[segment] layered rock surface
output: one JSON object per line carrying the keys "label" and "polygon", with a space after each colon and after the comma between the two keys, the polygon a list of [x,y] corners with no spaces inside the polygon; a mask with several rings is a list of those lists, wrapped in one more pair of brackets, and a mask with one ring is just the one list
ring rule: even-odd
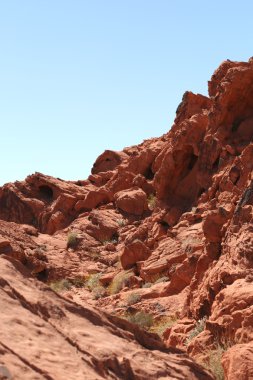
{"label": "layered rock surface", "polygon": [[[183,353],[172,349],[167,349],[159,341],[139,332],[139,336],[123,330],[108,320],[105,314],[88,307],[82,307],[55,294],[51,289],[35,280],[30,278],[28,272],[17,262],[13,262],[0,258],[1,308],[0,351],[0,378],[17,379],[86,379],[94,380],[105,379],[155,379],[159,378],[196,379],[211,379],[211,377]],[[145,349],[145,345],[149,347],[152,343],[152,350]],[[137,338],[142,344],[137,343]]]}
{"label": "layered rock surface", "polygon": [[[32,282],[37,299],[48,297],[48,302],[64,308],[72,302],[78,303],[80,308],[96,306],[110,313],[111,323],[117,323],[129,330],[133,325],[125,320],[133,320],[141,312],[153,318],[153,324],[148,329],[159,333],[165,347],[181,349],[212,371],[215,378],[220,379],[224,370],[225,379],[247,380],[253,377],[252,329],[253,293],[253,113],[253,60],[247,62],[224,61],[209,81],[209,97],[186,92],[178,108],[175,121],[170,131],[161,137],[148,140],[137,146],[126,148],[121,152],[105,151],[95,162],[90,177],[84,181],[69,182],[35,173],[22,182],[4,185],[0,190],[0,253],[6,258],[2,260],[13,274],[13,282],[22,277],[7,259],[21,262],[27,272],[42,283]],[[204,371],[200,376],[190,364],[180,363],[180,354],[168,353],[162,352],[156,357],[152,351],[140,358],[140,362],[150,363],[143,358],[149,354],[161,371],[151,365],[145,374],[139,375],[138,370],[131,366],[131,377],[119,359],[113,362],[98,355],[92,365],[91,378],[143,378],[205,378]],[[50,284],[67,279],[69,286],[60,290],[61,295],[73,301],[65,301],[52,293],[43,283]],[[135,348],[124,353],[123,342],[117,357],[116,350],[110,353],[113,358],[122,356],[132,363]],[[61,328],[68,330],[68,321],[59,317]],[[82,334],[87,333],[87,327],[83,321]],[[77,318],[74,311],[67,319]],[[156,337],[153,348],[159,343]],[[184,371],[181,376],[178,366]],[[10,353],[10,364],[14,360]],[[14,312],[10,308],[9,317]],[[30,279],[21,280],[30,283]]]}

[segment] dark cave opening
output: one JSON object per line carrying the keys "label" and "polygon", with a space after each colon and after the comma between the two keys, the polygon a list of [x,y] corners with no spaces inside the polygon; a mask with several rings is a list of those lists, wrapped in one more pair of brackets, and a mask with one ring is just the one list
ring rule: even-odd
{"label": "dark cave opening", "polygon": [[154,174],[152,170],[151,165],[146,169],[146,170],[144,174],[145,178],[148,180],[152,180],[154,178]]}
{"label": "dark cave opening", "polygon": [[198,159],[198,156],[197,156],[192,153],[190,157],[189,158],[188,166],[188,170],[191,171],[195,165]]}
{"label": "dark cave opening", "polygon": [[46,282],[48,280],[48,276],[49,274],[47,269],[44,269],[44,270],[36,274],[36,278],[40,281],[42,282]]}
{"label": "dark cave opening", "polygon": [[214,172],[218,170],[220,161],[220,157],[219,155],[213,164],[213,167],[212,168]]}
{"label": "dark cave opening", "polygon": [[40,198],[48,202],[54,201],[53,200],[53,194],[54,196],[52,188],[46,185],[43,185],[39,187],[39,194]]}

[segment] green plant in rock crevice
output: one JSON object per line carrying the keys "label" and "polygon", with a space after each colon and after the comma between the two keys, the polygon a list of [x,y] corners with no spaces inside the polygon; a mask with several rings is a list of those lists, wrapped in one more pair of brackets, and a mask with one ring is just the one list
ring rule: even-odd
{"label": "green plant in rock crevice", "polygon": [[193,339],[203,331],[204,331],[206,323],[206,317],[202,317],[204,318],[198,320],[194,328],[190,331],[186,340],[186,341],[185,345],[188,346]]}
{"label": "green plant in rock crevice", "polygon": [[102,274],[103,273],[92,273],[94,274],[90,274],[86,279],[85,286],[91,291],[96,287],[100,285],[101,285],[99,280]]}
{"label": "green plant in rock crevice", "polygon": [[76,232],[73,231],[69,233],[67,237],[67,248],[73,248],[73,249],[77,247],[78,243],[78,236]]}
{"label": "green plant in rock crevice", "polygon": [[116,275],[113,279],[111,283],[108,288],[108,292],[112,295],[118,293],[123,287],[127,285],[130,278],[133,274],[134,273],[130,270],[122,272],[121,272],[117,274]]}
{"label": "green plant in rock crevice", "polygon": [[72,285],[70,281],[67,279],[60,279],[62,280],[53,281],[49,283],[50,288],[56,292],[59,293],[63,291],[65,291],[71,289]]}
{"label": "green plant in rock crevice", "polygon": [[154,210],[154,207],[155,209],[157,203],[157,199],[155,195],[156,194],[151,194],[149,195],[147,200],[148,204],[150,210]]}
{"label": "green plant in rock crevice", "polygon": [[216,380],[224,380],[224,372],[221,360],[222,360],[222,356],[227,349],[227,348],[219,344],[217,344],[215,348],[208,351],[206,355],[206,359],[203,360],[200,364],[201,364],[209,371],[213,374]]}
{"label": "green plant in rock crevice", "polygon": [[94,274],[90,274],[86,280],[85,285],[92,294],[93,295],[93,299],[97,300],[98,299],[106,296],[107,294],[107,292],[105,288],[100,282],[100,278],[102,274],[103,273],[96,273]]}
{"label": "green plant in rock crevice", "polygon": [[136,324],[142,328],[146,329],[146,330],[150,328],[153,324],[153,316],[143,311],[138,311],[137,313],[133,314],[127,314],[123,317],[126,319],[130,322],[134,324]]}
{"label": "green plant in rock crevice", "polygon": [[128,296],[126,301],[128,306],[135,304],[141,301],[141,297],[140,293],[136,292],[134,293],[132,293]]}
{"label": "green plant in rock crevice", "polygon": [[177,323],[178,318],[175,316],[162,316],[156,320],[153,325],[149,330],[151,332],[157,333],[158,335],[162,337],[163,333],[169,328],[170,328]]}
{"label": "green plant in rock crevice", "polygon": [[122,227],[126,225],[126,220],[122,218],[121,219],[117,219],[117,223],[119,227]]}

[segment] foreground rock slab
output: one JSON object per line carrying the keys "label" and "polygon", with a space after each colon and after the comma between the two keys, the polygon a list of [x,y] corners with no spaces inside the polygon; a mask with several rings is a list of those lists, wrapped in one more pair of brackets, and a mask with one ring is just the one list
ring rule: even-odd
{"label": "foreground rock slab", "polygon": [[87,379],[91,380],[108,379],[200,379],[206,380],[213,378],[209,375],[183,353],[178,350],[162,349],[162,344],[158,341],[153,350],[146,349],[136,341],[132,333],[122,330],[107,319],[106,315],[91,308],[85,308],[67,300],[58,295],[45,285],[28,277],[21,264],[1,258],[0,265],[0,378],[37,380],[41,379],[56,380],[66,379],[70,380]]}

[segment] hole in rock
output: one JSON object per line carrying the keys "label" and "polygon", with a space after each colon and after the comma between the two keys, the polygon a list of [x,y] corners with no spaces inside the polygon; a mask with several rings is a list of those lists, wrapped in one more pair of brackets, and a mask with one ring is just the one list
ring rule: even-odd
{"label": "hole in rock", "polygon": [[213,165],[213,171],[216,171],[219,167],[220,160],[220,156],[218,156]]}
{"label": "hole in rock", "polygon": [[111,239],[116,242],[118,242],[119,237],[118,233],[114,233]]}
{"label": "hole in rock", "polygon": [[206,299],[205,299],[202,305],[199,310],[199,318],[201,319],[209,316],[211,311],[211,307],[210,302]]}
{"label": "hole in rock", "polygon": [[189,157],[188,169],[189,171],[192,170],[195,165],[196,161],[197,163],[198,156],[197,156],[193,154]]}
{"label": "hole in rock", "polygon": [[36,278],[40,281],[44,282],[47,281],[48,277],[49,274],[47,269],[42,270],[44,271],[39,272],[36,276]]}
{"label": "hole in rock", "polygon": [[200,188],[199,192],[198,193],[198,197],[199,197],[204,193],[205,193],[206,190],[204,188]]}
{"label": "hole in rock", "polygon": [[162,220],[158,223],[161,225],[166,228],[169,228],[170,227],[168,223],[166,221]]}
{"label": "hole in rock", "polygon": [[183,180],[192,170],[198,158],[199,157],[194,154],[192,146],[187,146],[183,149],[185,150],[180,150],[176,151],[173,153],[173,157],[175,164],[175,172],[179,174],[176,176],[177,180]]}
{"label": "hole in rock", "polygon": [[154,174],[151,168],[151,166],[149,166],[145,172],[144,175],[147,180],[152,180],[154,178]]}
{"label": "hole in rock", "polygon": [[229,173],[229,177],[231,181],[234,185],[236,185],[240,178],[240,170],[236,167],[232,167]]}
{"label": "hole in rock", "polygon": [[53,199],[53,191],[49,186],[43,185],[39,187],[39,192],[40,198],[44,199],[46,201],[52,201]]}
{"label": "hole in rock", "polygon": [[243,119],[239,118],[237,120],[236,118],[232,124],[231,132],[236,132],[238,129],[242,120]]}

